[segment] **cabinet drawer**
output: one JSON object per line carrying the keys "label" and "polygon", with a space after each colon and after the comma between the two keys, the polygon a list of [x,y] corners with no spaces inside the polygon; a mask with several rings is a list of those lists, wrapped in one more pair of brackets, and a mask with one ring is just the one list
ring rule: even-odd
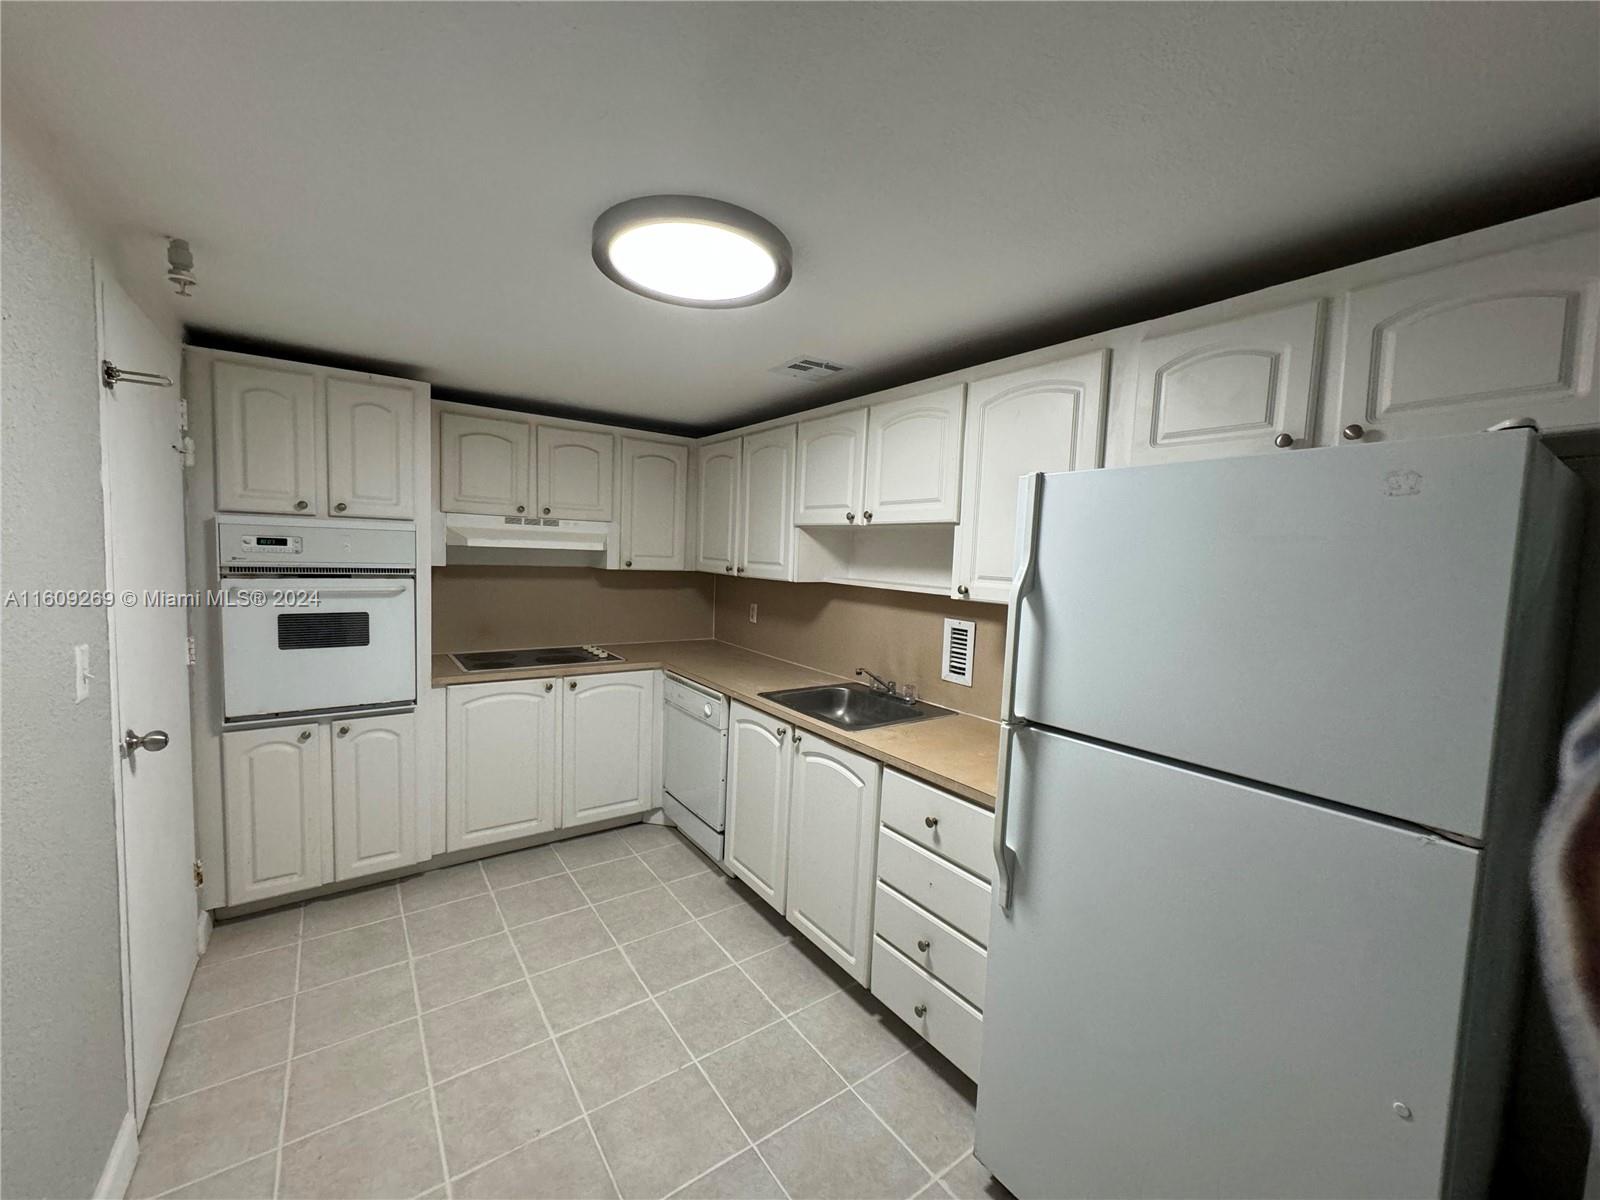
{"label": "cabinet drawer", "polygon": [[970,1078],[977,1079],[982,1047],[982,1016],[883,940],[875,938],[872,968],[872,991],[883,1003]]}
{"label": "cabinet drawer", "polygon": [[987,958],[985,950],[938,919],[879,882],[875,910],[877,936],[891,944],[915,964],[934,976],[975,1007],[983,1008]]}
{"label": "cabinet drawer", "polygon": [[993,813],[898,772],[886,771],[884,775],[881,822],[909,840],[954,862],[986,880],[992,879]]}
{"label": "cabinet drawer", "polygon": [[887,829],[882,829],[879,842],[878,876],[882,881],[928,910],[979,944],[986,945],[990,914],[991,893],[989,885]]}

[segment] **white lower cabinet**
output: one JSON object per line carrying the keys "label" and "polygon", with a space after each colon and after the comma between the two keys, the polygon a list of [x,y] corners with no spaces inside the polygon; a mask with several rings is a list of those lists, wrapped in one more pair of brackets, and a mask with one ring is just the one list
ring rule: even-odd
{"label": "white lower cabinet", "polygon": [[414,717],[409,713],[227,732],[222,737],[228,904],[237,905],[408,865],[418,861]]}
{"label": "white lower cabinet", "polygon": [[562,689],[562,819],[565,826],[646,812],[658,803],[654,746],[656,715],[659,708],[659,672],[640,671],[591,675],[566,679]]}
{"label": "white lower cabinet", "polygon": [[326,881],[325,824],[330,816],[328,741],[326,725],[307,724],[224,733],[222,739],[228,903],[239,904],[318,886]]}
{"label": "white lower cabinet", "polygon": [[791,742],[787,883],[787,919],[859,982],[868,982],[872,947],[875,851],[882,767],[877,761],[809,734],[793,733]]}
{"label": "white lower cabinet", "polygon": [[550,831],[557,827],[559,703],[554,679],[464,685],[447,689],[446,805],[447,849],[452,851]]}
{"label": "white lower cabinet", "polygon": [[736,702],[731,705],[727,752],[727,809],[724,860],[729,869],[779,912],[786,912],[787,843],[788,839],[790,783],[788,744],[790,725],[785,721]]}
{"label": "white lower cabinet", "polygon": [[417,862],[414,716],[408,713],[333,722],[332,752],[333,878],[345,880]]}

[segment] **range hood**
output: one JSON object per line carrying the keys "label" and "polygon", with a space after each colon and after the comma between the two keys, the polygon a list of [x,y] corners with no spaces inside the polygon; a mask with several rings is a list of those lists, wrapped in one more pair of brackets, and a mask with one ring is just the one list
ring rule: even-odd
{"label": "range hood", "polygon": [[570,565],[600,567],[615,566],[617,540],[615,523],[605,522],[442,513],[435,513],[434,564],[489,565]]}

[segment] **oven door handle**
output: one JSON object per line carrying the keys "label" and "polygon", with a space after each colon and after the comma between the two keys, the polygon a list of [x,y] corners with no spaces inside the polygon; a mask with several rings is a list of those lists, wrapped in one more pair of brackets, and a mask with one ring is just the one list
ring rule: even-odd
{"label": "oven door handle", "polygon": [[[380,587],[369,585],[349,587],[331,587],[311,577],[301,581],[306,585],[303,590],[314,592],[320,596],[345,598],[396,598],[408,594],[411,584],[407,583]],[[249,584],[235,582],[229,585],[229,591],[262,591],[260,583],[253,581]],[[273,582],[283,585],[292,581],[280,579]]]}

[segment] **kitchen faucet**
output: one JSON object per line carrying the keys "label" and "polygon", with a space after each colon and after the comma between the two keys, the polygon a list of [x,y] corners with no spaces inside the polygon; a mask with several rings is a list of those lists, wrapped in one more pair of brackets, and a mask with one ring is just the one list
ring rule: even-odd
{"label": "kitchen faucet", "polygon": [[854,671],[857,677],[866,676],[872,681],[871,685],[875,691],[879,691],[890,697],[912,703],[916,703],[916,691],[913,685],[904,685],[903,689],[893,681],[886,680],[864,667],[859,667]]}

